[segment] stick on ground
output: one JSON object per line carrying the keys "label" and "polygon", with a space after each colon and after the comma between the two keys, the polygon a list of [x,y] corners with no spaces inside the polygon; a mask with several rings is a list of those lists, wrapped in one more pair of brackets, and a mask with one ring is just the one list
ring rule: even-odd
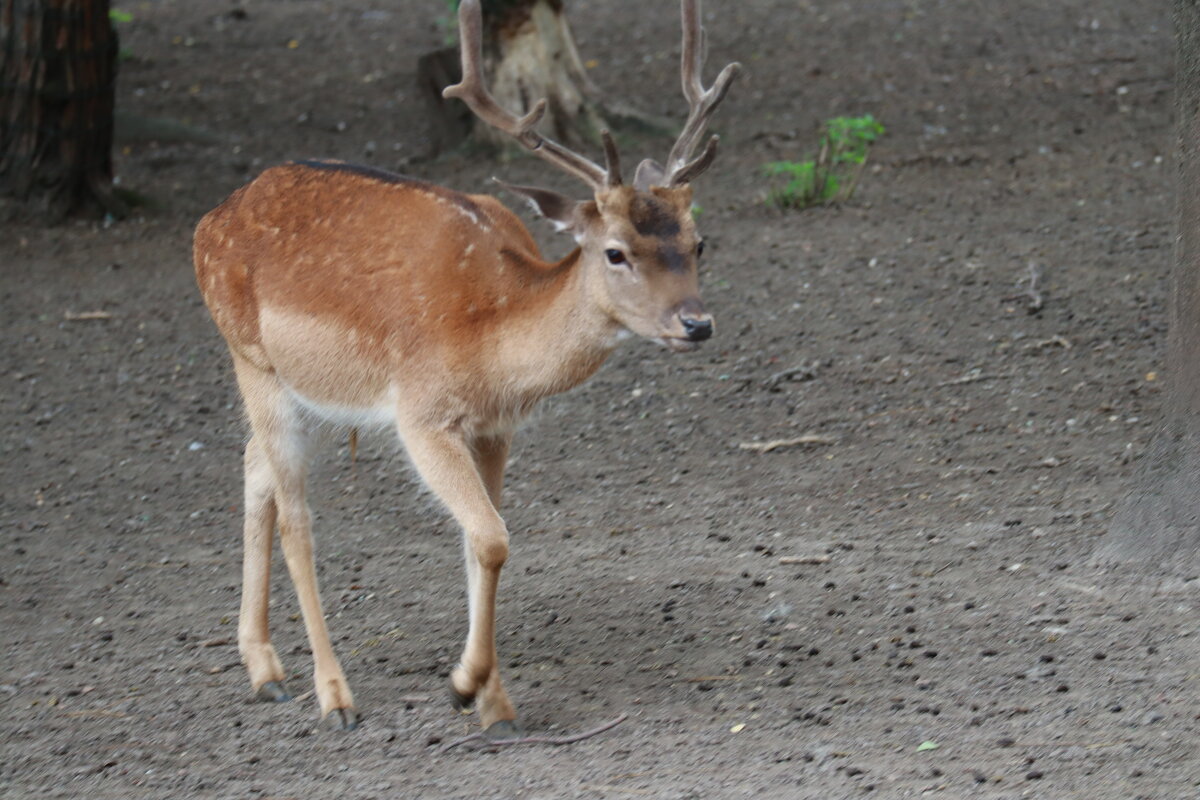
{"label": "stick on ground", "polygon": [[556,745],[564,745],[573,743],[593,737],[614,727],[627,719],[628,715],[623,713],[615,719],[578,734],[557,737],[545,736],[529,736],[507,739],[489,739],[484,731],[480,731],[444,744],[437,752],[442,754],[458,746],[475,741],[481,741],[480,749],[492,747],[496,748],[514,745],[538,743]]}
{"label": "stick on ground", "polygon": [[740,448],[764,453],[782,448],[808,444],[827,445],[835,444],[837,440],[832,437],[815,434],[807,434],[802,436],[788,439],[777,439],[764,442],[746,442],[738,444]]}

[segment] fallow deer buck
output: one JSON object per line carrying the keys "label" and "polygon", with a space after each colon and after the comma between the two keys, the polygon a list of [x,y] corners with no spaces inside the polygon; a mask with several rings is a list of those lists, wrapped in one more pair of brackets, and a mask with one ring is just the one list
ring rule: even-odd
{"label": "fallow deer buck", "polygon": [[578,385],[598,369],[627,330],[682,352],[693,350],[714,331],[698,295],[697,262],[704,247],[693,222],[691,181],[711,165],[718,137],[694,155],[707,123],[740,67],[730,63],[707,91],[701,83],[702,33],[697,0],[683,0],[682,84],[691,113],[664,166],[648,159],[639,165],[632,186],[623,182],[614,140],[604,132],[605,168],[535,132],[545,100],[521,118],[500,107],[486,89],[481,69],[481,14],[478,0],[462,0],[459,10],[463,79],[443,93],[464,100],[479,118],[591,187],[592,198],[578,203],[548,190],[510,185],[558,228],[573,234],[579,246],[557,263],[544,262],[533,239],[515,215],[492,197],[466,194],[374,169],[331,161],[294,162],[269,169],[206,216],[195,230],[194,256],[199,286],[216,324],[229,345],[252,433],[245,451],[243,591],[237,641],[254,690],[262,700],[286,701],[285,671],[269,638],[268,612],[270,556],[276,523],[313,654],[315,690],[324,718],[338,728],[352,729],[359,720],[349,686],[331,646],[318,594],[305,484],[309,453],[322,425],[394,425],[417,472],[463,528],[470,624],[461,660],[449,677],[454,699],[464,707],[477,700],[482,724],[492,738],[516,734],[516,712],[502,685],[495,648],[495,605],[499,572],[509,553],[509,535],[497,509],[513,429],[541,399]]}

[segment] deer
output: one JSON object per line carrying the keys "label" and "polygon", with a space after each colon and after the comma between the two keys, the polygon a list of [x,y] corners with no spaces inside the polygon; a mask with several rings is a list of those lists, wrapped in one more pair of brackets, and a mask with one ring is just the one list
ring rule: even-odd
{"label": "deer", "polygon": [[509,555],[509,532],[498,510],[513,431],[541,400],[576,386],[595,373],[622,339],[634,334],[678,352],[692,351],[714,334],[714,323],[698,295],[698,264],[704,246],[694,222],[691,182],[713,164],[718,136],[696,152],[714,112],[741,66],[729,63],[707,89],[701,80],[703,42],[698,0],[682,0],[682,85],[690,113],[664,165],[648,158],[638,165],[632,184],[624,183],[615,139],[603,131],[604,167],[535,130],[547,107],[544,98],[522,116],[500,107],[486,87],[483,66],[480,0],[462,0],[458,11],[463,79],[443,92],[464,102],[479,119],[589,187],[592,196],[579,202],[545,188],[501,184],[575,241],[575,248],[558,262],[547,262],[519,217],[492,196],[464,193],[370,167],[338,161],[295,161],[269,168],[202,218],[195,231],[192,255],[203,300],[229,349],[250,432],[244,453],[242,593],[236,640],[256,698],[276,702],[292,699],[268,627],[271,557],[276,527],[311,649],[315,692],[324,726],[350,731],[359,725],[359,712],[331,643],[318,589],[306,478],[314,447],[331,426],[394,429],[416,473],[461,529],[467,573],[467,635],[460,659],[449,675],[451,699],[462,710],[477,706],[482,732],[496,741],[521,735],[522,727],[502,682],[496,652],[496,603],[500,572]]}

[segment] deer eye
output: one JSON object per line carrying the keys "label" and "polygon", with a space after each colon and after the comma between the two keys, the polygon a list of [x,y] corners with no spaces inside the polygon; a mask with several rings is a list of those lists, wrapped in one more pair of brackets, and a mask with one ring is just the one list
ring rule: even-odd
{"label": "deer eye", "polygon": [[696,256],[698,260],[703,254],[705,248],[705,244],[704,240],[700,240],[697,244],[696,249]]}
{"label": "deer eye", "polygon": [[626,263],[626,258],[623,252],[619,250],[610,248],[604,251],[609,264],[616,265]]}

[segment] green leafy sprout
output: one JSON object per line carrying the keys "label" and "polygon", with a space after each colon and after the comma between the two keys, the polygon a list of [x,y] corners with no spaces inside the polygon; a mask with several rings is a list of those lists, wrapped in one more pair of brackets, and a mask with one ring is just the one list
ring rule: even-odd
{"label": "green leafy sprout", "polygon": [[[133,13],[118,9],[110,9],[109,14],[110,24],[114,25],[119,24],[127,24],[132,22],[134,18]],[[127,61],[132,58],[132,53],[128,48],[120,47],[118,54],[118,61],[121,62]]]}
{"label": "green leafy sprout", "polygon": [[803,161],[778,161],[765,164],[762,171],[769,177],[786,179],[785,183],[772,187],[767,196],[767,202],[780,208],[805,208],[817,205],[829,205],[847,201],[853,196],[866,163],[871,145],[885,132],[885,128],[870,113],[859,117],[837,117],[827,120],[822,129],[819,152],[814,159]]}
{"label": "green leafy sprout", "polygon": [[456,16],[458,4],[458,0],[442,0],[444,8],[444,13],[436,17],[435,23],[442,36],[443,46],[448,47],[455,45],[457,41],[457,27]]}

